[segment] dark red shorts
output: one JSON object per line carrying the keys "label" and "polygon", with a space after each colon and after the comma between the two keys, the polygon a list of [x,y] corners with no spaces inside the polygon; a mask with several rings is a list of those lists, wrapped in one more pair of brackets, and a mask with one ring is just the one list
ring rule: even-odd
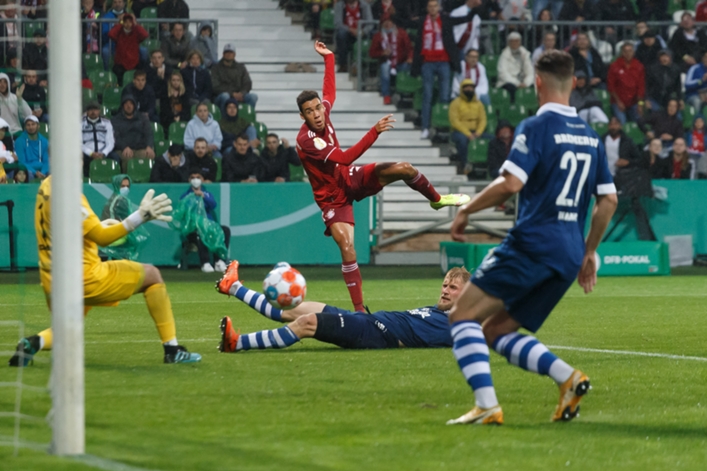
{"label": "dark red shorts", "polygon": [[349,173],[346,178],[348,183],[344,190],[348,200],[346,204],[339,206],[325,206],[321,207],[323,221],[326,227],[325,236],[331,236],[330,227],[333,223],[342,222],[347,223],[351,225],[355,225],[352,203],[377,194],[381,191],[383,187],[376,176],[374,169],[376,164],[373,163],[362,166],[353,166],[349,167]]}

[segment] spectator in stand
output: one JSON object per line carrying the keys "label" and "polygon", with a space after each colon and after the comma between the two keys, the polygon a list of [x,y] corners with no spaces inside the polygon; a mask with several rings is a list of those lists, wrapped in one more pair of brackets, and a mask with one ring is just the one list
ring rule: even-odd
{"label": "spectator in stand", "polygon": [[111,155],[115,144],[113,127],[111,121],[100,116],[101,107],[97,101],[91,101],[86,108],[86,113],[82,120],[83,161],[84,163],[83,172],[85,178],[89,176],[90,165],[93,160],[97,160],[104,159]]}
{"label": "spectator in stand", "polygon": [[183,68],[187,66],[186,58],[190,47],[190,40],[185,33],[186,26],[182,23],[171,23],[171,35],[161,41],[161,48],[165,59],[165,63],[175,68]]}
{"label": "spectator in stand", "polygon": [[[100,27],[98,22],[82,22],[82,52],[87,53],[96,54],[100,53],[99,46]],[[81,0],[81,20],[92,20],[97,19],[100,15],[94,8],[94,0]]]}
{"label": "spectator in stand", "polygon": [[[33,37],[33,41],[24,44],[22,58],[23,68],[27,70],[39,70],[44,71],[48,70],[48,53],[46,43],[46,34],[43,29],[34,30]],[[46,73],[43,73],[39,78],[41,86],[41,81],[46,81]]]}
{"label": "spectator in stand", "polygon": [[235,60],[236,54],[234,46],[229,43],[224,46],[222,59],[212,67],[211,72],[214,97],[214,103],[222,109],[224,105],[229,98],[233,98],[239,103],[245,103],[251,105],[254,109],[258,98],[256,94],[251,93],[252,87],[252,81],[245,65]]}
{"label": "spectator in stand", "polygon": [[644,160],[648,165],[648,169],[651,179],[671,179],[671,159],[670,159],[663,155],[663,149],[661,140],[656,138],[650,141],[648,149],[644,153]]}
{"label": "spectator in stand", "polygon": [[594,92],[592,87],[588,83],[586,75],[582,69],[575,72],[576,81],[576,85],[570,96],[570,106],[576,108],[579,117],[590,124],[597,123],[608,123],[609,120],[602,108],[603,103]]}
{"label": "spectator in stand", "polygon": [[452,86],[452,97],[455,98],[460,95],[461,82],[466,79],[471,79],[475,86],[475,94],[483,104],[490,105],[489,88],[489,84],[485,66],[479,62],[479,52],[471,48],[466,54],[464,59],[461,63],[461,73],[455,74]]}
{"label": "spectator in stand", "polygon": [[575,70],[584,70],[590,86],[595,87],[599,86],[606,78],[606,68],[604,63],[600,54],[591,44],[588,34],[583,32],[579,32],[574,45],[569,52],[573,58],[575,63]]}
{"label": "spectator in stand", "polygon": [[[190,17],[189,7],[185,1],[186,0],[165,0],[159,4],[158,9],[157,17],[163,19],[189,19]],[[176,23],[161,23],[162,36],[164,37],[168,36],[171,29],[170,26]]]}
{"label": "spectator in stand", "polygon": [[119,85],[122,85],[123,76],[126,71],[135,70],[140,63],[140,43],[150,36],[145,29],[138,24],[134,16],[129,13],[125,13],[121,21],[111,28],[108,34],[110,39],[115,42],[116,54],[115,52],[113,71],[117,77]]}
{"label": "spectator in stand", "polygon": [[222,182],[230,182],[257,183],[263,172],[263,163],[259,156],[255,154],[249,143],[248,135],[242,134],[237,137],[231,150],[223,156],[222,163]]}
{"label": "spectator in stand", "polygon": [[311,32],[311,39],[320,39],[320,21],[321,11],[329,6],[332,0],[309,0],[309,5],[307,15],[307,27]]}
{"label": "spectator in stand", "polygon": [[707,49],[702,54],[701,61],[690,68],[686,76],[685,85],[685,90],[686,102],[700,112],[702,103],[699,94],[699,90],[703,88],[707,82]]}
{"label": "spectator in stand", "polygon": [[19,162],[26,168],[29,181],[36,179],[43,179],[47,177],[50,171],[49,162],[49,144],[47,139],[39,133],[39,121],[36,116],[31,115],[25,118],[25,129],[15,141],[15,149]]}
{"label": "spectator in stand", "polygon": [[220,159],[221,155],[220,151],[223,138],[219,125],[214,119],[209,111],[207,103],[203,102],[197,105],[195,114],[187,124],[184,137],[184,142],[186,149],[193,149],[196,138],[205,138],[211,152],[214,157]]}
{"label": "spectator in stand", "polygon": [[668,0],[636,0],[636,6],[639,13],[639,18],[644,21],[667,21],[671,20],[671,14],[668,13]]}
{"label": "spectator in stand", "polygon": [[[527,4],[527,0],[497,0],[502,9],[501,15],[510,22],[517,21],[526,21],[531,19],[530,9],[526,8]],[[520,28],[522,30],[522,25]]]}
{"label": "spectator in stand", "polygon": [[679,28],[675,30],[668,46],[672,51],[674,55],[675,61],[681,68],[682,72],[687,72],[689,68],[698,63],[702,52],[707,50],[707,33],[703,30],[697,30],[694,25],[694,20],[691,12],[687,11],[682,14]]}
{"label": "spectator in stand", "polygon": [[[532,4],[532,18],[536,18],[539,21],[552,21],[552,19],[558,17],[564,5],[564,0],[535,0]],[[552,16],[548,19],[542,19],[543,13],[545,10]]]}
{"label": "spectator in stand", "polygon": [[16,93],[17,88],[21,81],[21,72],[19,68],[19,61],[17,56],[18,52],[15,48],[8,50],[7,55],[7,61],[6,66],[3,70],[8,76],[10,83],[11,91]]}
{"label": "spectator in stand", "polygon": [[151,122],[159,122],[159,118],[156,111],[156,97],[154,91],[151,86],[147,84],[146,72],[142,70],[137,70],[134,74],[132,83],[128,84],[122,91],[122,96],[131,95],[135,100],[137,104],[137,111],[146,116]]}
{"label": "spectator in stand", "polygon": [[557,39],[556,34],[552,31],[546,31],[542,39],[542,44],[535,49],[532,54],[531,58],[533,65],[542,53],[548,50],[552,50],[557,48]]}
{"label": "spectator in stand", "polygon": [[521,44],[521,35],[517,32],[513,32],[508,35],[507,42],[507,46],[500,55],[497,67],[498,77],[498,82],[497,87],[506,89],[509,92],[512,103],[515,101],[515,93],[518,88],[528,88],[533,86],[535,77],[530,54]]}
{"label": "spectator in stand", "polygon": [[376,0],[371,3],[371,12],[374,19],[380,22],[386,14],[395,20],[397,24],[402,24],[411,19],[412,15],[412,7],[409,1],[405,0]]}
{"label": "spectator in stand", "polygon": [[[628,0],[599,0],[594,6],[597,13],[592,19],[597,21],[614,22],[635,21],[637,17],[633,4]],[[629,38],[629,30],[627,27],[622,26],[616,27],[610,26],[605,29],[606,39],[613,43]]]}
{"label": "spectator in stand", "polygon": [[697,159],[704,157],[706,148],[705,145],[705,123],[704,119],[701,115],[695,117],[693,124],[692,129],[685,134],[686,145],[688,146],[688,153]]}
{"label": "spectator in stand", "polygon": [[[370,5],[367,1],[353,0],[342,0],[335,3],[334,8],[335,29],[336,41],[336,51],[339,67],[339,72],[348,72],[348,56],[354,43],[357,41],[357,28],[359,20],[369,21],[373,19],[371,11]],[[368,24],[362,28],[362,34],[364,38],[368,37],[372,29],[372,25]]]}
{"label": "spectator in stand", "polygon": [[290,165],[301,166],[300,160],[295,149],[289,145],[289,142],[285,139],[280,140],[277,134],[271,133],[266,136],[266,145],[261,155],[262,170],[260,182],[285,182],[290,181]]}
{"label": "spectator in stand", "polygon": [[[640,44],[642,36],[649,30],[649,28],[646,21],[640,20],[636,22],[635,31],[635,36],[640,39],[635,41],[634,45],[637,49]],[[667,49],[667,43],[660,34],[656,34],[655,40],[660,44],[661,49]]]}
{"label": "spectator in stand", "polygon": [[[533,28],[532,38],[534,39],[533,44],[536,45],[542,45],[544,41],[546,33],[550,33],[551,32],[555,34],[557,39],[558,26],[538,25]],[[554,21],[554,16],[550,9],[541,9],[538,15],[532,15],[539,22],[550,22]]]}
{"label": "spectator in stand", "polygon": [[23,93],[25,88],[24,84],[17,88],[17,94],[13,94],[10,90],[11,81],[6,73],[0,73],[0,114],[7,123],[9,127],[10,134],[14,134],[22,130],[22,123],[26,117],[32,115],[32,111],[23,97]]}
{"label": "spectator in stand", "polygon": [[699,114],[704,115],[705,108],[707,105],[707,86],[704,86],[698,90],[699,103],[699,107],[696,108],[696,112]]}
{"label": "spectator in stand", "polygon": [[[560,12],[556,18],[560,21],[581,23],[586,20],[593,20],[593,5],[591,1],[583,0],[566,0]],[[570,38],[577,26],[566,26],[562,27],[562,31],[561,37],[566,38]]]}
{"label": "spectator in stand", "polygon": [[487,120],[486,112],[484,106],[475,94],[475,83],[470,79],[464,79],[461,83],[461,89],[462,93],[452,101],[449,107],[449,119],[452,130],[451,139],[455,144],[457,151],[457,160],[460,165],[466,162],[469,143],[474,140],[482,136],[486,130]]}
{"label": "spectator in stand", "polygon": [[445,104],[450,102],[450,85],[452,69],[456,73],[461,73],[459,54],[459,50],[454,40],[453,26],[472,21],[475,14],[474,10],[466,16],[453,18],[440,11],[440,5],[439,0],[428,0],[427,5],[427,14],[420,17],[414,26],[417,30],[411,75],[415,77],[421,75],[423,80],[422,115],[422,126],[421,139],[428,139],[432,106],[432,94],[434,86],[434,79],[436,75],[439,86],[439,102]]}
{"label": "spectator in stand", "polygon": [[670,179],[694,179],[694,171],[693,164],[688,153],[686,143],[684,138],[680,137],[675,139],[669,158],[672,164],[670,175]]}
{"label": "spectator in stand", "polygon": [[641,36],[641,40],[639,44],[636,48],[636,57],[643,65],[646,70],[647,70],[658,62],[658,54],[663,50],[656,38],[656,32],[652,30],[648,30]]}
{"label": "spectator in stand", "polygon": [[127,165],[128,161],[134,158],[143,158],[155,159],[154,146],[154,138],[152,128],[147,117],[142,114],[137,112],[137,105],[135,100],[131,95],[122,96],[121,105],[121,111],[110,120],[114,130],[115,145],[111,158],[121,162],[123,174],[127,172]]}
{"label": "spectator in stand", "polygon": [[504,119],[499,120],[495,132],[495,136],[489,143],[487,158],[489,175],[493,180],[497,177],[502,166],[511,150],[514,138],[514,129],[510,123]]}
{"label": "spectator in stand", "polygon": [[198,169],[206,182],[209,183],[217,181],[218,164],[211,154],[206,139],[202,137],[200,137],[195,140],[193,150],[187,152],[187,166],[191,169]]}
{"label": "spectator in stand", "polygon": [[172,144],[164,154],[156,158],[150,174],[150,183],[180,183],[188,181],[189,174],[189,170],[186,164],[186,158],[184,155],[182,146],[178,144]]}
{"label": "spectator in stand", "polygon": [[[115,54],[115,44],[111,42],[108,35],[110,30],[114,25],[116,23],[109,22],[101,23],[102,35],[102,54],[104,69],[108,70],[111,57]],[[112,8],[102,15],[102,19],[116,19],[118,24],[121,22],[124,14],[127,13],[126,8],[126,0],[112,0]]]}
{"label": "spectator in stand", "polygon": [[208,70],[204,65],[203,56],[198,50],[192,50],[187,57],[187,66],[181,70],[187,94],[192,105],[205,101],[209,101],[212,96],[212,84],[211,75]]}
{"label": "spectator in stand", "polygon": [[[474,12],[473,19],[463,24],[456,25],[453,29],[455,42],[461,53],[465,55],[470,49],[479,49],[479,42],[481,27],[481,19],[477,12]],[[452,10],[450,17],[466,17],[475,9],[481,5],[481,0],[466,0],[462,5]]]}
{"label": "spectator in stand", "polygon": [[391,93],[390,88],[391,76],[396,76],[399,71],[409,71],[413,58],[412,44],[406,31],[402,28],[398,28],[392,18],[386,14],[381,21],[381,30],[374,35],[372,41],[369,51],[369,55],[373,58],[378,59],[380,63],[379,70],[379,74],[381,86],[381,94],[383,97],[384,104],[391,104]]}
{"label": "spectator in stand", "polygon": [[208,69],[209,68],[218,61],[218,49],[215,38],[213,36],[213,26],[210,21],[199,23],[198,28],[199,34],[192,40],[191,49],[201,53],[203,65]]}
{"label": "spectator in stand", "polygon": [[144,8],[158,7],[156,0],[133,0],[131,6],[132,12],[139,18],[141,17],[141,13]]}
{"label": "spectator in stand", "polygon": [[678,100],[670,99],[666,107],[658,111],[651,112],[647,117],[639,119],[638,123],[640,128],[644,133],[648,139],[659,138],[667,146],[671,144],[676,138],[683,136],[684,132],[683,123],[677,114],[679,110]]}
{"label": "spectator in stand", "polygon": [[179,70],[173,70],[169,77],[169,81],[164,93],[160,98],[160,120],[167,135],[169,127],[173,122],[187,122],[190,118],[190,103],[183,80],[183,78]]}
{"label": "spectator in stand", "polygon": [[167,83],[172,73],[172,67],[166,64],[165,65],[164,56],[160,49],[156,49],[151,52],[150,57],[150,64],[147,70],[147,83],[152,87],[156,97],[160,98],[167,93]]}
{"label": "spectator in stand", "polygon": [[[191,168],[189,174],[188,180],[190,184],[190,188],[180,196],[180,200],[191,194],[203,199],[206,216],[210,221],[216,221],[215,211],[217,204],[215,199],[212,194],[203,187],[204,179],[198,168]],[[207,273],[212,273],[215,271],[223,273],[227,268],[227,264],[216,252],[211,253],[201,239],[196,230],[186,236],[186,242],[196,244],[202,272]],[[224,241],[227,254],[230,243],[231,235],[230,227],[221,225],[221,228],[224,234]],[[213,255],[215,265],[211,265],[211,255]]]}
{"label": "spectator in stand", "polygon": [[4,119],[0,118],[0,183],[7,183],[7,176],[4,168],[4,164],[13,164],[17,159],[17,157],[13,150],[6,145],[6,142],[12,144],[13,144],[11,135],[8,135],[9,128],[7,123]]}
{"label": "spectator in stand", "polygon": [[667,106],[669,99],[677,99],[680,103],[682,100],[682,93],[681,72],[678,66],[673,63],[670,51],[666,50],[661,50],[658,57],[658,62],[647,69],[646,78],[646,85],[647,91],[646,104],[649,109],[656,111]]}
{"label": "spectator in stand", "polygon": [[627,167],[631,162],[640,161],[640,153],[633,140],[623,132],[621,121],[616,116],[612,116],[609,122],[607,134],[602,137],[605,147],[609,169],[613,177],[616,173],[617,168]]}
{"label": "spectator in stand", "polygon": [[624,42],[621,48],[621,55],[610,65],[607,81],[607,88],[611,96],[613,114],[618,117],[622,125],[626,122],[627,118],[631,121],[636,121],[643,114],[645,91],[645,71],[643,66],[634,56],[634,48],[632,43]]}
{"label": "spectator in stand", "polygon": [[41,86],[37,83],[38,79],[38,75],[36,71],[32,70],[27,70],[24,76],[24,90],[22,94],[23,100],[26,101],[32,110],[32,114],[38,118],[40,122],[48,123],[49,119],[47,112],[47,100],[45,88]]}
{"label": "spectator in stand", "polygon": [[696,13],[695,20],[698,22],[707,22],[707,0],[704,0],[700,2],[695,6],[695,15]]}
{"label": "spectator in stand", "polygon": [[223,142],[222,149],[224,153],[229,152],[237,136],[244,134],[247,136],[251,147],[256,148],[261,144],[257,137],[257,133],[253,125],[247,120],[239,116],[238,107],[238,103],[234,98],[229,98],[226,102],[222,117],[219,123],[223,137]]}

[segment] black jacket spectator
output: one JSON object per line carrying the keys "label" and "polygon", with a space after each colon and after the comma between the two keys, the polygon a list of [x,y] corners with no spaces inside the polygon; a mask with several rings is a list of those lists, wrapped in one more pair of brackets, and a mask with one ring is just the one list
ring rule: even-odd
{"label": "black jacket spectator", "polygon": [[493,179],[497,177],[500,169],[510,152],[513,140],[513,136],[514,130],[510,123],[506,120],[501,119],[496,127],[495,137],[489,143],[487,159],[489,175]]}
{"label": "black jacket spectator", "polygon": [[657,156],[652,158],[649,151],[645,151],[644,158],[648,164],[648,169],[651,179],[671,179],[672,162],[672,158],[661,158]]}
{"label": "black jacket spectator", "polygon": [[677,65],[671,62],[666,66],[659,62],[647,69],[646,82],[647,97],[651,98],[656,101],[664,108],[670,99],[682,100],[681,70]]}
{"label": "black jacket spectator", "polygon": [[661,139],[662,135],[667,134],[672,136],[671,141],[679,137],[683,137],[684,131],[682,120],[678,118],[677,114],[669,115],[665,107],[662,110],[650,113],[647,117],[639,119],[638,124],[640,129],[645,133],[649,131],[647,126],[650,126],[650,130],[653,134],[655,138]]}
{"label": "black jacket spectator", "polygon": [[173,166],[168,152],[166,152],[161,156],[157,156],[150,174],[150,183],[180,183],[187,182],[189,177],[189,167],[183,154],[180,155],[179,165]]}
{"label": "black jacket spectator", "polygon": [[205,181],[217,182],[217,164],[214,158],[208,153],[200,158],[192,150],[187,152],[187,164],[188,168],[192,169],[199,168]]}
{"label": "black jacket spectator", "polygon": [[179,121],[186,123],[189,121],[191,114],[190,102],[184,86],[181,74],[174,71],[170,77],[166,77],[167,81],[171,81],[171,77],[174,76],[183,83],[181,83],[178,96],[174,96],[169,94],[170,87],[166,87],[160,97],[160,121],[164,129],[167,134],[169,126],[179,118]]}
{"label": "black jacket spectator", "polygon": [[682,66],[683,71],[686,72],[691,67],[683,61],[683,58],[688,55],[693,57],[696,63],[700,62],[703,51],[707,50],[707,33],[703,30],[695,30],[695,40],[692,41],[687,38],[683,29],[679,27],[674,33],[669,43],[669,48],[673,53],[674,61]]}
{"label": "black jacket spectator", "polygon": [[656,34],[654,33],[646,33],[636,49],[635,56],[644,66],[646,70],[658,62],[658,54],[662,48],[660,42],[653,37],[653,44],[650,46],[646,44],[645,36],[649,34]]}
{"label": "black jacket spectator", "polygon": [[[25,44],[22,51],[22,65],[24,69],[29,70],[45,71],[48,70],[48,52],[46,44],[46,35],[43,30],[36,30],[33,35],[33,41]],[[46,80],[46,74],[40,74],[39,80]]]}
{"label": "black jacket spectator", "polygon": [[115,138],[115,143],[114,150],[121,151],[127,147],[136,150],[140,150],[149,147],[154,148],[154,141],[153,132],[149,120],[141,113],[135,112],[132,118],[127,118],[122,109],[122,105],[128,100],[135,102],[134,98],[130,96],[123,96],[121,103],[121,111],[111,119]]}
{"label": "black jacket spectator", "polygon": [[[620,139],[619,148],[619,159],[627,160],[630,165],[638,165],[642,159],[642,156],[636,144],[622,129],[619,135]],[[604,143],[609,133],[606,133],[601,136],[601,142]]]}
{"label": "black jacket spectator", "polygon": [[189,19],[190,15],[189,5],[183,0],[166,0],[159,4],[157,18],[175,19]]}
{"label": "black jacket spectator", "polygon": [[[597,13],[593,19],[599,21],[615,22],[622,21],[635,21],[637,17],[632,4],[627,0],[599,0],[595,6]],[[620,30],[619,33],[620,40],[624,36]],[[590,3],[585,1],[585,4]]]}
{"label": "black jacket spectator", "polygon": [[605,81],[606,79],[607,68],[604,63],[599,52],[593,47],[589,47],[591,62],[580,53],[579,49],[575,46],[569,50],[570,55],[573,57],[575,65],[575,71],[583,70],[587,75],[587,77],[597,77]]}
{"label": "black jacket spectator", "polygon": [[263,167],[261,159],[253,151],[249,146],[244,155],[239,154],[235,147],[223,156],[222,163],[222,182],[240,182],[247,179],[252,176],[259,180],[263,172]]}
{"label": "black jacket spectator", "polygon": [[165,63],[173,67],[179,67],[179,65],[186,60],[187,53],[189,52],[191,42],[185,31],[184,25],[177,23],[172,25],[172,34],[167,38],[162,40],[161,45],[161,49],[164,55]]}
{"label": "black jacket spectator", "polygon": [[30,108],[35,109],[37,105],[42,109],[42,113],[45,114],[47,113],[47,98],[45,88],[37,84],[32,85],[25,83],[25,88],[22,96],[23,100],[27,102],[30,106]]}
{"label": "black jacket spectator", "polygon": [[260,181],[265,182],[274,182],[277,177],[281,177],[286,181],[290,181],[290,172],[289,165],[301,166],[301,163],[296,151],[293,147],[284,148],[281,144],[277,150],[276,154],[272,155],[267,147],[261,152],[262,170]]}
{"label": "black jacket spectator", "polygon": [[137,106],[137,111],[141,113],[146,113],[150,121],[155,122],[159,121],[156,110],[156,97],[153,89],[149,84],[145,84],[142,90],[139,90],[132,82],[123,89],[122,96],[130,95],[135,99]]}
{"label": "black jacket spectator", "polygon": [[192,67],[191,65],[181,70],[187,94],[191,100],[198,102],[212,99],[212,82],[210,73],[204,66],[196,67]]}
{"label": "black jacket spectator", "polygon": [[386,13],[390,15],[393,20],[402,20],[403,22],[408,21],[412,18],[412,6],[410,0],[392,0],[391,6],[385,11],[381,0],[376,0],[371,6],[371,11],[374,19],[380,22],[382,14]]}
{"label": "black jacket spectator", "polygon": [[668,4],[669,0],[637,0],[636,3],[639,14],[639,19],[643,21],[667,21],[671,19],[671,14],[668,13]]}

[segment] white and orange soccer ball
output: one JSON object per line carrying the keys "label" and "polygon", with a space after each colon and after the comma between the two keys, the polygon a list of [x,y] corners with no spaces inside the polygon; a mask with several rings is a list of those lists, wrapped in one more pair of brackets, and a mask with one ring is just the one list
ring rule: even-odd
{"label": "white and orange soccer ball", "polygon": [[306,281],[302,274],[285,262],[279,262],[267,275],[263,283],[263,292],[270,303],[276,308],[285,310],[292,309],[299,305],[304,299],[306,295]]}

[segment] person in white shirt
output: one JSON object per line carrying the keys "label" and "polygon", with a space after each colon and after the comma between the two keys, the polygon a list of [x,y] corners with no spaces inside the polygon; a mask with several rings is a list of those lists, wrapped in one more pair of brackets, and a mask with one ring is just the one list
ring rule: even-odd
{"label": "person in white shirt", "polygon": [[[455,26],[453,30],[454,35],[454,39],[461,53],[465,54],[471,49],[479,50],[479,41],[481,22],[480,16],[477,13],[470,22]],[[464,4],[453,10],[450,15],[452,17],[462,17],[467,15],[475,8],[481,5],[482,0],[467,0]],[[458,96],[458,87],[457,94]]]}
{"label": "person in white shirt", "polygon": [[9,125],[4,119],[0,118],[0,183],[7,183],[7,176],[2,164],[13,164],[17,159],[16,154],[12,151],[7,150],[5,144],[1,141],[9,131]]}
{"label": "person in white shirt", "polygon": [[479,61],[479,52],[475,49],[470,49],[466,54],[464,59],[461,63],[461,73],[455,74],[452,87],[452,97],[454,98],[460,95],[460,84],[465,79],[471,79],[475,85],[475,92],[480,101],[486,105],[490,105],[489,90],[489,84],[486,69]]}
{"label": "person in white shirt", "polygon": [[93,101],[88,103],[86,110],[86,114],[83,118],[82,123],[82,145],[84,165],[84,176],[88,177],[91,161],[107,158],[114,148],[115,142],[113,128],[111,121],[100,116],[101,110],[100,106],[97,102]]}
{"label": "person in white shirt", "polygon": [[538,58],[543,52],[547,50],[556,49],[556,34],[550,31],[545,33],[543,37],[543,43],[539,46],[533,51],[531,59],[533,64],[535,64]]}
{"label": "person in white shirt", "polygon": [[497,87],[506,89],[510,93],[511,102],[515,102],[515,93],[518,88],[528,88],[533,86],[534,82],[534,69],[531,59],[530,52],[521,45],[522,36],[517,32],[511,32],[507,38],[507,46],[500,55],[497,67],[498,77]]}

